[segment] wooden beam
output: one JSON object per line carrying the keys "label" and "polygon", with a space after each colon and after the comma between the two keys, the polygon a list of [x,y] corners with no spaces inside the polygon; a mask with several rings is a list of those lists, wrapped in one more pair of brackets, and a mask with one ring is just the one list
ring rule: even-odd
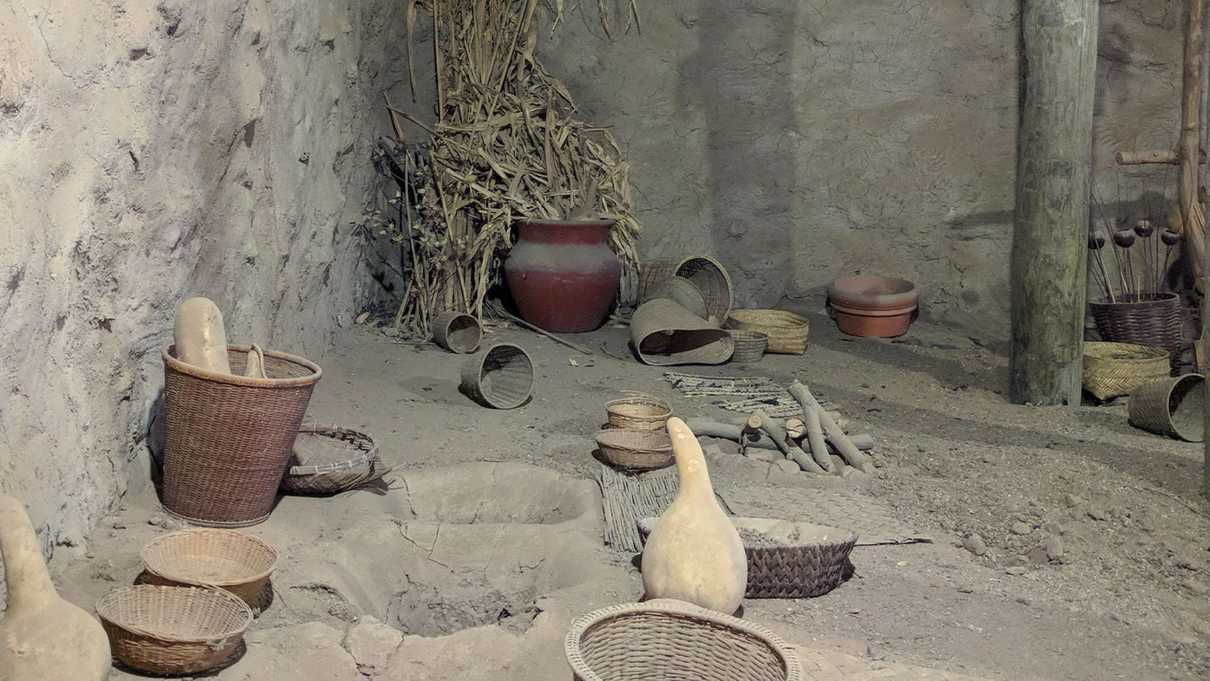
{"label": "wooden beam", "polygon": [[1159,150],[1155,151],[1118,151],[1115,155],[1116,162],[1120,165],[1168,164],[1177,165],[1181,162],[1179,154],[1176,150]]}
{"label": "wooden beam", "polygon": [[1198,201],[1200,147],[1201,75],[1204,38],[1205,0],[1189,0],[1184,48],[1181,120],[1181,131],[1178,150],[1181,163],[1179,195],[1182,225],[1184,233],[1183,248],[1191,283],[1200,283],[1205,270],[1205,220],[1200,207],[1195,205]]}
{"label": "wooden beam", "polygon": [[1011,258],[1012,336],[1010,351],[1010,399],[1017,403],[1078,405],[1080,401],[1091,163],[1091,152],[1098,16],[1098,0],[1022,0],[1022,64],[1021,121],[1019,129],[1015,219]]}

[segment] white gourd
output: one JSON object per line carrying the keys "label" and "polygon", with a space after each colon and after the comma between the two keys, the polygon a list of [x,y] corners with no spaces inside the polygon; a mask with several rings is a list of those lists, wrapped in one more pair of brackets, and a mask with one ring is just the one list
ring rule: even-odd
{"label": "white gourd", "polygon": [[0,556],[3,560],[7,590],[7,608],[0,620],[0,681],[101,681],[109,676],[111,657],[108,639],[100,623],[85,611],[61,598],[55,590],[49,576],[36,535],[23,505],[12,497],[0,496]]}
{"label": "white gourd", "polygon": [[677,497],[659,519],[645,544],[641,565],[646,598],[674,598],[727,614],[735,613],[741,605],[747,582],[747,558],[737,530],[716,501],[701,447],[693,433],[680,418],[670,418],[667,425],[671,438],[680,484]]}
{"label": "white gourd", "polygon": [[176,358],[188,364],[212,371],[223,373],[231,373],[227,352],[227,343],[222,313],[212,300],[202,297],[195,297],[183,301],[178,308],[174,333]]}

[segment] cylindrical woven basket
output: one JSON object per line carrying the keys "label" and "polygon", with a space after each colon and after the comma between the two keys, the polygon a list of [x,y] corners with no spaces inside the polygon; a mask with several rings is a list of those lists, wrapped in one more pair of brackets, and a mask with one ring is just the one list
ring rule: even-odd
{"label": "cylindrical woven basket", "polygon": [[115,590],[102,598],[95,607],[108,636],[114,658],[133,669],[153,675],[196,675],[229,665],[242,654],[244,633],[254,617],[246,603],[222,589],[147,585],[136,585]]}
{"label": "cylindrical woven basket", "polygon": [[734,341],[735,349],[731,358],[732,363],[752,363],[760,361],[766,352],[769,342],[769,338],[767,334],[761,332],[738,329],[734,329],[729,331]]}
{"label": "cylindrical woven basket", "polygon": [[668,599],[658,599],[642,603],[617,605],[592,612],[574,620],[565,641],[566,656],[577,681],[654,681],[659,680],[692,681],[799,681],[804,678],[800,661],[794,649],[765,628],[742,619],[704,609],[685,602]]}
{"label": "cylindrical woven basket", "polygon": [[510,409],[520,406],[531,396],[534,374],[532,360],[523,348],[509,343],[498,343],[473,356],[463,365],[461,385],[468,396],[486,406],[499,409]]}
{"label": "cylindrical woven basket", "polygon": [[766,352],[777,354],[801,354],[805,352],[809,330],[808,320],[796,314],[787,311],[772,309],[740,309],[731,311],[727,324],[728,329],[744,330],[764,333],[768,338]]}
{"label": "cylindrical woven basket", "polygon": [[1182,376],[1158,380],[1139,387],[1133,393],[1128,406],[1130,424],[1145,430],[1191,442],[1202,442],[1204,438],[1204,378],[1199,374],[1187,374]]}
{"label": "cylindrical woven basket", "polygon": [[265,593],[277,560],[277,551],[262,540],[235,530],[191,528],[156,537],[146,544],[142,552],[142,557],[149,583],[171,586],[206,586],[222,588],[234,594],[256,611],[261,610],[268,599]]}
{"label": "cylindrical woven basket", "polygon": [[251,378],[242,376],[250,346],[233,346],[227,348],[232,374],[224,374],[189,365],[175,358],[173,346],[164,351],[167,440],[163,477],[163,505],[167,512],[192,524],[225,527],[239,527],[257,524],[268,517],[274,505],[279,485],[289,463],[292,446],[313,390],[323,373],[318,365],[301,357],[272,351],[264,351],[264,371],[269,378]]}
{"label": "cylindrical woven basket", "polygon": [[1129,296],[1112,303],[1104,301],[1090,303],[1089,307],[1102,340],[1112,342],[1131,343],[1166,349],[1177,359],[1185,348],[1186,343],[1183,332],[1182,311],[1178,296],[1173,293],[1163,293],[1138,300]]}
{"label": "cylindrical woven basket", "polygon": [[679,276],[673,276],[663,281],[653,293],[651,298],[665,297],[676,301],[695,315],[704,319],[708,317],[710,313],[707,307],[705,296],[693,281]]}
{"label": "cylindrical woven basket", "polygon": [[1170,353],[1164,349],[1128,343],[1098,342],[1084,342],[1084,354],[1082,378],[1084,388],[1099,400],[1130,394],[1141,385],[1168,376],[1170,372]]}
{"label": "cylindrical woven basket", "polygon": [[379,479],[391,471],[380,459],[377,446],[370,435],[338,426],[305,425],[300,428],[294,444],[290,465],[281,483],[281,489],[285,492],[298,495],[331,495],[354,489]]}
{"label": "cylindrical woven basket", "polygon": [[[858,537],[849,530],[813,524],[762,518],[730,517],[744,545],[748,566],[748,577],[745,594],[746,598],[812,598],[827,594],[851,576],[853,569],[849,557]],[[647,517],[638,521],[640,537],[645,542],[659,518]]]}
{"label": "cylindrical woven basket", "polygon": [[669,279],[680,277],[691,281],[700,292],[705,303],[706,313],[705,319],[721,324],[726,318],[732,307],[732,285],[730,276],[718,260],[707,256],[694,256],[680,259],[659,259],[644,263],[639,286],[639,303],[658,297]]}
{"label": "cylindrical woven basket", "polygon": [[670,406],[663,400],[649,395],[634,395],[609,402],[606,405],[609,427],[633,431],[659,431],[666,430],[666,423],[672,412]]}
{"label": "cylindrical woven basket", "polygon": [[464,313],[453,311],[447,311],[439,314],[432,322],[432,328],[433,340],[443,348],[452,352],[463,354],[473,353],[479,346],[482,336],[482,331],[479,321],[474,316]]}
{"label": "cylindrical woven basket", "polygon": [[604,460],[615,466],[635,470],[649,470],[667,467],[673,463],[673,455],[670,436],[666,431],[647,430],[637,431],[614,429],[609,429],[598,432],[595,439]]}

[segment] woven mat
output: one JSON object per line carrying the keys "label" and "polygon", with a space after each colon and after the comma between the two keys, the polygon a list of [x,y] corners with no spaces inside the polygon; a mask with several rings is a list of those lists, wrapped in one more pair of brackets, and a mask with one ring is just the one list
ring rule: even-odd
{"label": "woven mat", "polygon": [[602,492],[605,521],[605,543],[616,550],[634,553],[639,552],[642,546],[637,524],[639,518],[660,515],[674,499],[679,488],[677,469],[673,466],[639,474],[624,473],[602,463],[596,479]]}
{"label": "woven mat", "polygon": [[848,529],[858,534],[858,546],[888,543],[914,543],[920,541],[930,541],[927,534],[899,520],[890,509],[872,497],[856,490],[842,487],[812,488],[796,488],[765,486],[736,486],[720,494],[734,515],[774,518],[809,522]]}
{"label": "woven mat", "polygon": [[[776,418],[798,417],[802,415],[802,407],[789,393],[786,388],[770,378],[761,376],[738,377],[708,376],[675,372],[665,372],[664,377],[680,392],[687,397],[709,398],[711,404],[725,410],[747,414],[762,409],[768,416]],[[834,405],[821,398],[821,405],[826,409],[833,409]]]}

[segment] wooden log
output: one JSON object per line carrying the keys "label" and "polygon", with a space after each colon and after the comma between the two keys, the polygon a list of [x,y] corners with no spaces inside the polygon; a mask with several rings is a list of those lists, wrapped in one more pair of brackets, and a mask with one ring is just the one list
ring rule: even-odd
{"label": "wooden log", "polygon": [[813,459],[826,471],[831,472],[833,468],[828,452],[828,448],[825,443],[819,409],[809,407],[804,409],[805,415],[807,437]]}
{"label": "wooden log", "polygon": [[1201,75],[1204,38],[1205,0],[1189,0],[1185,34],[1182,87],[1181,130],[1178,149],[1181,163],[1179,194],[1182,221],[1185,232],[1181,247],[1186,261],[1187,283],[1196,284],[1201,282],[1203,273],[1207,271],[1205,264],[1205,217],[1200,208],[1198,194],[1200,162],[1200,119],[1202,90]]}
{"label": "wooden log", "polygon": [[753,414],[761,419],[761,430],[769,436],[787,458],[798,464],[801,470],[818,473],[826,472],[812,458],[797,445],[787,437],[784,427],[779,423],[769,417],[760,410]]}
{"label": "wooden log", "polygon": [[797,380],[787,388],[790,395],[794,397],[803,408],[805,417],[809,419],[808,409],[813,409],[818,413],[822,428],[826,434],[828,439],[848,465],[852,466],[866,473],[873,473],[873,466],[869,459],[857,448],[826,411],[822,407],[806,385]]}
{"label": "wooden log", "polygon": [[1116,162],[1120,165],[1131,165],[1164,164],[1179,165],[1180,161],[1179,153],[1175,150],[1156,150],[1154,151],[1118,151],[1115,155]]}
{"label": "wooden log", "polygon": [[1019,126],[1015,221],[1011,256],[1012,326],[1009,374],[1010,400],[1017,403],[1079,405],[1080,399],[1086,284],[1087,235],[1089,220],[1090,169],[1097,38],[1098,0],[1022,0],[1022,64],[1021,121]]}

